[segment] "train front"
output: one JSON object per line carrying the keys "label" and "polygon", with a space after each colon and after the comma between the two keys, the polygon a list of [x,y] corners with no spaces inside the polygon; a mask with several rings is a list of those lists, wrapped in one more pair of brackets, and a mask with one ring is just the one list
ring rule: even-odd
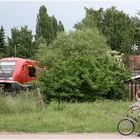
{"label": "train front", "polygon": [[16,63],[16,61],[6,60],[1,59],[0,62],[0,88],[9,89],[10,89],[11,85],[13,81],[13,74]]}

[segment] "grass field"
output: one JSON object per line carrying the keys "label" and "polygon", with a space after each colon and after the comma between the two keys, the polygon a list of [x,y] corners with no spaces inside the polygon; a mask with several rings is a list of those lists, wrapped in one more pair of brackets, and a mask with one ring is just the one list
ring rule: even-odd
{"label": "grass field", "polygon": [[42,108],[38,107],[37,98],[33,96],[20,95],[16,97],[9,97],[11,96],[4,97],[0,97],[0,131],[6,131],[13,132],[17,131],[22,132],[115,132],[116,130],[117,123],[123,116],[128,108],[128,106],[133,103],[128,102],[116,101],[118,102],[110,101],[100,101],[92,103],[65,103],[61,104],[61,109],[58,109],[58,107],[57,102],[52,102],[49,106],[45,106]]}

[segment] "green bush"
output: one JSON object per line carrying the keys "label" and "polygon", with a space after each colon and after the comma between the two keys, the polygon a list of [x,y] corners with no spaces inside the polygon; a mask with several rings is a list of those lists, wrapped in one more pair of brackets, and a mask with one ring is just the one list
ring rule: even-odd
{"label": "green bush", "polygon": [[118,62],[116,58],[110,54],[110,50],[106,44],[106,40],[102,37],[96,29],[93,30],[85,29],[81,31],[72,32],[68,34],[64,33],[59,35],[56,41],[53,42],[49,47],[44,44],[40,44],[40,49],[38,53],[37,57],[43,65],[48,65],[48,68],[46,72],[41,74],[39,80],[42,86],[43,92],[47,100],[56,99],[59,101],[61,100],[74,101],[93,101],[99,98],[117,99],[121,99],[126,97],[126,92],[124,87],[121,81],[127,78],[128,74],[123,65],[119,60]]}

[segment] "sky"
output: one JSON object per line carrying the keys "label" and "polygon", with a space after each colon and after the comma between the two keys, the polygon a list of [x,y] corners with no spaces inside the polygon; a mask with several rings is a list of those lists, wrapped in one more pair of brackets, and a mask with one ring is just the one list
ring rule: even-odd
{"label": "sky", "polygon": [[115,5],[118,10],[123,10],[125,13],[130,15],[131,16],[136,16],[137,11],[140,11],[140,0],[46,0],[40,1],[42,0],[17,0],[19,1],[11,0],[0,0],[0,25],[4,26],[6,36],[10,36],[10,32],[11,28],[15,27],[20,28],[20,26],[28,25],[29,29],[33,31],[33,34],[35,34],[36,20],[37,15],[39,8],[41,5],[45,5],[47,9],[47,11],[49,15],[50,16],[55,15],[56,19],[62,21],[64,27],[67,32],[72,31],[73,29],[74,24],[83,19],[85,15],[85,12],[84,7],[96,9],[98,9],[101,7],[105,9]]}

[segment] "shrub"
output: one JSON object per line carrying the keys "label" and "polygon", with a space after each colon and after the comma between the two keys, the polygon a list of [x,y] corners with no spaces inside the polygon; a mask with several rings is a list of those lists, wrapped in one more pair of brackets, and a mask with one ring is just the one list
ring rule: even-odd
{"label": "shrub", "polygon": [[48,63],[48,68],[46,72],[41,74],[39,80],[42,86],[43,92],[47,100],[55,99],[60,100],[75,101],[87,101],[91,100],[92,101],[98,98],[121,99],[125,97],[126,92],[121,82],[124,79],[128,76],[128,74],[121,62],[118,62],[115,57],[110,54],[110,50],[106,44],[106,40],[102,37],[96,29],[93,30],[85,29],[83,30],[69,33],[69,34],[64,33],[58,36],[57,40],[53,42],[49,47],[44,44],[40,44],[40,49],[38,53],[38,57],[42,64],[47,65]]}

